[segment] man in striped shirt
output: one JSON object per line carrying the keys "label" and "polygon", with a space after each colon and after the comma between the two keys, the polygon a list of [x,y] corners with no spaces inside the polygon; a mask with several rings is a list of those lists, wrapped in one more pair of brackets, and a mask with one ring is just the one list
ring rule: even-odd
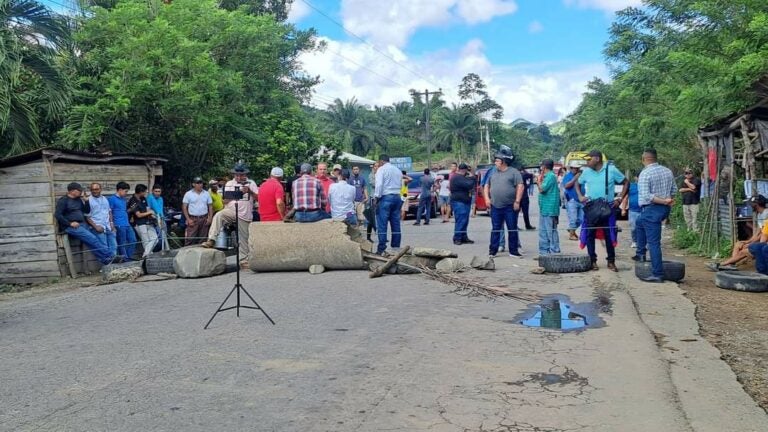
{"label": "man in striped shirt", "polygon": [[295,211],[295,220],[302,223],[313,222],[330,218],[330,214],[325,211],[328,201],[321,182],[315,177],[311,176],[312,169],[311,165],[305,163],[300,166],[300,177],[293,182],[292,187],[292,199]]}
{"label": "man in striped shirt", "polygon": [[646,248],[649,251],[652,265],[652,275],[643,281],[659,283],[663,281],[663,272],[661,242],[662,223],[669,216],[671,208],[674,203],[673,197],[677,189],[672,171],[657,163],[657,153],[655,149],[648,149],[644,151],[642,159],[645,166],[638,178],[638,202],[641,208],[641,213],[637,221],[637,253],[632,259],[636,261],[645,261]]}

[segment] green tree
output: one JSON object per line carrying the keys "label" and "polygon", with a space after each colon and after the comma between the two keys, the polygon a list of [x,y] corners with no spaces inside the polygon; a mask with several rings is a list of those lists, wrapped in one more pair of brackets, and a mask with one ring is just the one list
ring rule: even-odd
{"label": "green tree", "polygon": [[434,126],[434,140],[437,150],[452,151],[456,156],[459,161],[463,161],[466,155],[470,153],[470,147],[478,138],[476,123],[477,125],[477,119],[475,114],[465,107],[461,107],[455,105],[451,108],[444,108],[438,114]]}
{"label": "green tree", "polygon": [[41,134],[41,124],[59,120],[66,110],[70,100],[70,90],[66,78],[57,62],[60,52],[65,52],[71,42],[66,19],[54,13],[39,1],[31,0],[0,0],[0,140],[2,144],[0,156],[19,153],[42,145]]}

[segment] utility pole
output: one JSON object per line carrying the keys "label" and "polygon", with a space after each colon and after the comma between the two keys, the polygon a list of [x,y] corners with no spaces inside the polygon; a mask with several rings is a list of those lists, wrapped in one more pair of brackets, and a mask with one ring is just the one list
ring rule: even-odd
{"label": "utility pole", "polygon": [[430,94],[433,96],[441,96],[442,92],[440,88],[437,92],[431,92],[427,89],[423,92],[413,92],[412,94],[421,98],[422,95],[424,95],[426,100],[426,111],[425,115],[426,125],[425,124],[426,132],[427,163],[427,168],[431,169],[431,140],[430,117]]}

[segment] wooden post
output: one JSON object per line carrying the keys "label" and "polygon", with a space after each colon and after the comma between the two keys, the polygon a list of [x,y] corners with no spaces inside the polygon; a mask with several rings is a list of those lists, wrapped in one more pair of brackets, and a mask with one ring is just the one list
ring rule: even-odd
{"label": "wooden post", "polygon": [[410,251],[410,246],[405,246],[398,254],[388,260],[386,263],[369,274],[369,278],[375,278],[379,277],[384,273],[403,256]]}
{"label": "wooden post", "polygon": [[68,267],[70,274],[71,278],[77,278],[77,273],[76,268],[74,263],[68,235],[67,233],[57,235],[57,239],[64,249]]}

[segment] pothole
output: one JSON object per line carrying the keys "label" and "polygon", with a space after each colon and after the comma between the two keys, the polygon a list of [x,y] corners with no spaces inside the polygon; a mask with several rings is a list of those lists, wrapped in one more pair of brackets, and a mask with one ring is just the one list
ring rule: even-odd
{"label": "pothole", "polygon": [[600,311],[597,302],[581,303],[582,304],[572,303],[568,297],[563,295],[546,296],[540,303],[525,311],[512,320],[506,322],[532,327],[553,329],[567,331],[583,330],[589,328],[603,327],[605,323],[598,315]]}

